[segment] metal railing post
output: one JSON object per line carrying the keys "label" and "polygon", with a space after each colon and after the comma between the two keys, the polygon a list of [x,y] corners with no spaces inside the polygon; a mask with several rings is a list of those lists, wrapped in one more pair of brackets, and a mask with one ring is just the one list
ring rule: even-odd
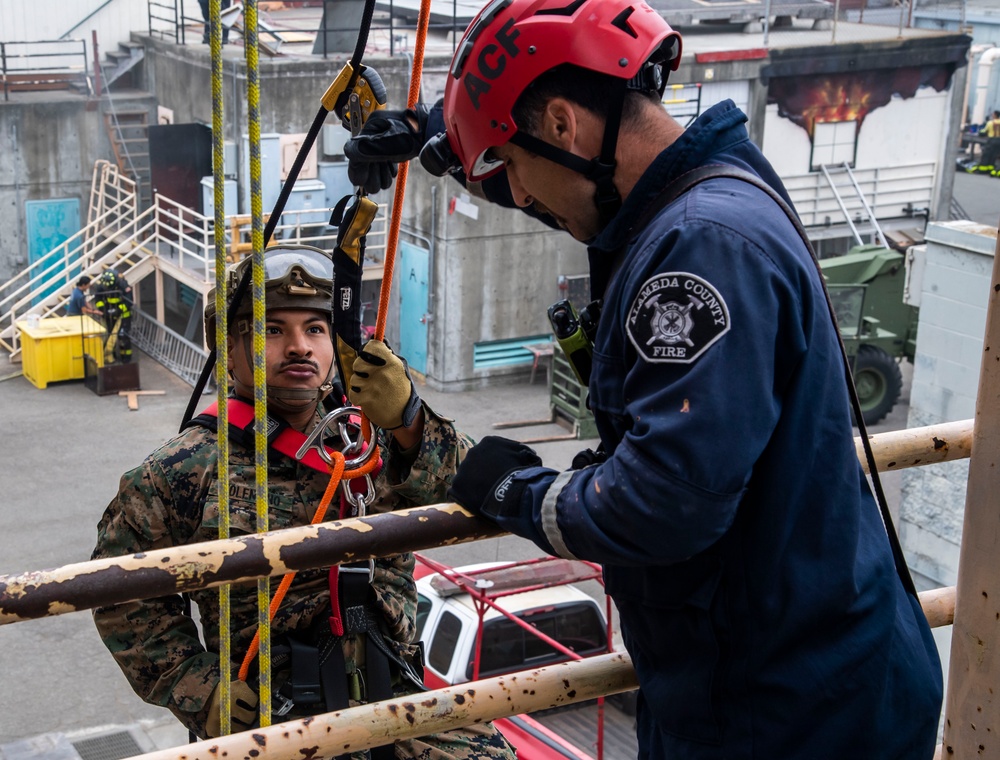
{"label": "metal railing post", "polygon": [[995,645],[1000,622],[1000,576],[996,571],[996,559],[1000,546],[1000,532],[997,528],[996,495],[1000,485],[1000,470],[996,467],[1000,451],[1000,370],[997,359],[997,347],[1000,343],[1000,242],[999,238],[995,250],[984,337],[973,431],[957,582],[954,623],[945,709],[943,745],[945,757],[968,758],[1000,758],[1000,714],[995,686],[1000,676],[1000,651]]}
{"label": "metal railing post", "polygon": [[6,43],[0,42],[0,72],[3,76],[4,90],[4,99],[5,101],[9,100],[7,76],[6,51]]}
{"label": "metal railing post", "polygon": [[92,49],[94,61],[94,82],[95,96],[100,98],[102,95],[101,69],[99,59],[99,47],[96,28],[92,32]]}

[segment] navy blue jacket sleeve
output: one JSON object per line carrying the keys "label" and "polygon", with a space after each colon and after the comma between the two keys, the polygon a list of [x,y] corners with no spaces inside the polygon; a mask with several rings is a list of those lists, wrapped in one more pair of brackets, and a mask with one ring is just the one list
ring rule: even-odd
{"label": "navy blue jacket sleeve", "polygon": [[[684,224],[660,224],[645,234],[609,291],[595,358],[596,385],[591,383],[591,402],[596,414],[615,420],[624,435],[605,463],[567,474],[537,469],[520,474],[529,483],[522,498],[522,520],[509,520],[501,525],[532,539],[551,552],[616,565],[667,564],[683,560],[711,546],[730,528],[754,468],[780,416],[782,392],[807,346],[801,292],[811,288],[808,253],[779,210],[758,191],[761,209],[744,208],[745,218],[770,214],[774,222],[758,244],[740,230],[712,221],[723,216],[696,190],[682,201]],[[653,362],[646,359],[625,324],[649,282],[657,276],[690,275],[712,287],[728,313],[726,329],[691,362]],[[603,387],[600,364],[627,366],[624,387]]]}

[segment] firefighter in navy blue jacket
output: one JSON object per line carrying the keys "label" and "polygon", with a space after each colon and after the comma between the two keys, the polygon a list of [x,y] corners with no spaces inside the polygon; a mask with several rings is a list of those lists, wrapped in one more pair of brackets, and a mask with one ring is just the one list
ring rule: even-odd
{"label": "firefighter in navy blue jacket", "polygon": [[[513,202],[588,243],[594,296],[603,300],[588,390],[604,450],[589,465],[559,473],[544,467],[531,448],[503,438],[487,437],[470,451],[449,492],[457,502],[556,555],[599,561],[621,616],[621,630],[641,684],[637,722],[640,758],[683,760],[894,758],[913,760],[933,757],[941,704],[942,676],[936,648],[918,602],[897,574],[886,530],[855,453],[843,362],[818,273],[792,220],[766,191],[741,179],[716,176],[667,201],[663,195],[675,180],[702,166],[721,165],[748,172],[788,200],[777,174],[747,137],[744,114],[726,100],[683,129],[659,105],[666,71],[678,67],[681,39],[655,11],[635,0],[495,0],[470,24],[453,63],[442,106],[447,142],[427,143],[439,158],[450,150],[468,182],[488,181],[502,170]],[[381,137],[422,143],[424,112],[382,129]],[[363,134],[347,153],[359,172],[377,153]],[[413,147],[396,143],[401,161]]]}

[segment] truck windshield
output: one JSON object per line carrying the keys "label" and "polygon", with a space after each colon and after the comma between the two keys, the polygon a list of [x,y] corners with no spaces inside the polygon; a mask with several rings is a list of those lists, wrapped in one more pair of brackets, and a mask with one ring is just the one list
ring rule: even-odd
{"label": "truck windshield", "polygon": [[[479,678],[565,661],[569,658],[507,618],[502,617],[485,621],[484,626]],[[533,625],[541,632],[582,656],[595,654],[606,649],[607,641],[605,625],[596,605],[587,603],[568,603],[534,611],[530,610],[517,615]],[[467,668],[467,679],[473,678],[474,652]]]}

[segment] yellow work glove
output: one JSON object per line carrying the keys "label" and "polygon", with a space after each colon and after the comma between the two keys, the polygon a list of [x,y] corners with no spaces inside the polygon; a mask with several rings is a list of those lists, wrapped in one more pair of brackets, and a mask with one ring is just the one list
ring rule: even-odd
{"label": "yellow work glove", "polygon": [[[256,724],[257,715],[258,696],[246,682],[234,679],[231,683],[230,691],[231,713],[231,725],[232,733],[236,733],[250,729]],[[205,728],[206,738],[215,738],[221,735],[221,682],[214,690],[210,698],[210,704]]]}
{"label": "yellow work glove", "polygon": [[371,422],[382,429],[389,430],[401,427],[408,427],[414,420],[420,408],[420,400],[415,390],[405,360],[397,356],[382,341],[372,340],[367,343],[354,362],[349,397],[352,403],[360,407]]}

